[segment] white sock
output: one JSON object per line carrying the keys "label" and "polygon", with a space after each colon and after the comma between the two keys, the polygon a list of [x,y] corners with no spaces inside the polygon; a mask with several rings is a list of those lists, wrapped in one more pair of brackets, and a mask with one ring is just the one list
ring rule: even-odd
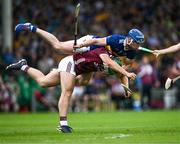
{"label": "white sock", "polygon": [[64,121],[60,121],[60,125],[63,126],[67,126],[68,124],[67,120],[62,120]]}
{"label": "white sock", "polygon": [[23,65],[21,68],[22,71],[26,71],[24,70],[29,66],[27,65]]}

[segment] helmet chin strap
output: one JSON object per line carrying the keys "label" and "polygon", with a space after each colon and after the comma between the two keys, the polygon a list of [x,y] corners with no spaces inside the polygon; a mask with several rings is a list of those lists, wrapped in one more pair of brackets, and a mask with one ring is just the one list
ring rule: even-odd
{"label": "helmet chin strap", "polygon": [[129,40],[131,41],[127,40],[127,45],[131,45],[131,44],[133,41],[133,39],[131,39]]}
{"label": "helmet chin strap", "polygon": [[[127,50],[129,49],[129,47],[133,41],[134,40],[130,38],[126,38],[124,41],[124,49]],[[129,41],[129,39],[130,39],[130,40]]]}

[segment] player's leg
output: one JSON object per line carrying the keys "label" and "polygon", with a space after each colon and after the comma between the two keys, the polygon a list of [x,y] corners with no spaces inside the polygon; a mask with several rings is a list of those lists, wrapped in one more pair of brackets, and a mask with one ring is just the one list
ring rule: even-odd
{"label": "player's leg", "polygon": [[60,84],[60,80],[59,77],[60,75],[58,70],[56,69],[54,69],[51,71],[46,75],[45,75],[40,71],[34,68],[30,67],[28,69],[27,67],[26,73],[36,81],[40,86],[45,87],[49,87],[56,86]]}
{"label": "player's leg", "polygon": [[93,75],[93,73],[85,73],[87,74],[82,74],[77,76],[76,79],[76,84],[81,85],[87,85],[92,77]]}
{"label": "player's leg", "polygon": [[27,65],[27,61],[24,59],[21,60],[16,63],[11,64],[8,66],[7,66],[6,70],[21,70],[25,72],[31,77],[40,85],[43,87],[49,87],[58,85],[60,81],[59,80],[59,71],[56,69],[52,70],[49,74],[45,75],[40,71],[34,68],[30,67]]}
{"label": "player's leg", "polygon": [[73,53],[73,49],[74,41],[72,40],[63,42],[58,40],[54,35],[50,33],[39,28],[37,28],[36,33],[44,39],[56,50],[66,54],[71,54]]}
{"label": "player's leg", "polygon": [[75,70],[75,66],[73,58],[73,56],[68,56],[61,60],[58,66],[58,71],[59,69],[61,80],[60,78],[61,86],[61,94],[58,105],[59,111],[60,123],[60,127],[59,125],[58,130],[63,132],[68,133],[72,132],[72,128],[69,127],[67,121],[67,116],[68,110],[70,103],[70,99],[74,88],[76,75]]}
{"label": "player's leg", "polygon": [[61,130],[63,132],[68,133],[72,132],[72,127],[71,129],[68,125],[67,118],[68,109],[70,104],[70,99],[74,88],[75,82],[75,75],[72,74],[68,72],[63,72],[65,71],[61,72],[60,71],[61,81],[60,79],[61,83],[61,94],[58,105],[59,111],[60,122],[60,126],[59,130]]}
{"label": "player's leg", "polygon": [[[56,50],[65,54],[73,54],[73,52],[74,40],[64,41],[65,42],[60,41],[52,34],[39,28],[36,28],[36,33],[44,39]],[[79,44],[85,41],[93,38],[93,36],[91,35],[87,35],[85,36],[84,36],[77,40],[78,45]],[[82,47],[84,48],[76,49],[76,52],[85,52],[90,50],[90,47]]]}
{"label": "player's leg", "polygon": [[[65,42],[60,41],[52,34],[39,28],[37,28],[36,31],[36,33],[44,39],[56,50],[65,54],[73,54],[73,52],[74,40],[64,41]],[[78,45],[79,44],[89,39],[91,39],[94,37],[90,35],[86,35],[88,36],[84,36],[77,40]],[[82,47],[84,48],[77,49],[74,51],[79,53],[84,52],[85,52],[90,50],[90,47]]]}
{"label": "player's leg", "polygon": [[[19,24],[15,27],[15,31],[18,32],[25,31],[29,31],[35,33],[36,33],[48,42],[54,49],[59,51],[65,54],[72,54],[73,52],[74,40],[67,41],[63,42],[58,40],[54,35],[46,31],[45,31],[30,23],[21,23],[23,24]],[[87,40],[87,39],[91,39],[94,37],[90,35],[86,35],[88,36],[85,36],[77,40],[78,45],[79,44]],[[88,47],[84,47],[80,49],[75,50],[78,52],[83,52],[88,51],[91,49]]]}
{"label": "player's leg", "polygon": [[[46,75],[45,75],[40,71],[36,69],[31,67],[27,67],[25,71],[26,71],[27,74],[35,80],[36,80],[39,85],[43,87],[48,87],[55,86],[59,84],[60,84],[59,73],[60,72],[56,69],[53,69],[51,72]],[[88,74],[83,74],[76,77],[76,84],[83,85],[87,85],[93,74],[94,73],[86,73]]]}
{"label": "player's leg", "polygon": [[73,52],[73,47],[74,41],[69,40],[71,41],[62,42],[57,39],[54,35],[46,31],[45,31],[30,23],[22,23],[20,24],[19,24],[15,27],[15,31],[18,33],[22,31],[29,31],[35,33],[36,33],[44,39],[55,49],[66,54],[72,54]]}

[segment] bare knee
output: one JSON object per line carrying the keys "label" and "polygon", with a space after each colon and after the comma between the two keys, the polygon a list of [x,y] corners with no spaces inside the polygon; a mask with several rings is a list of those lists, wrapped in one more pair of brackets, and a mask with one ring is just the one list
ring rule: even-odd
{"label": "bare knee", "polygon": [[62,42],[58,41],[60,42],[56,42],[53,44],[53,48],[56,50],[61,50],[62,48]]}
{"label": "bare knee", "polygon": [[61,96],[65,97],[69,97],[67,98],[71,97],[72,93],[72,90],[65,90],[67,91],[62,91]]}

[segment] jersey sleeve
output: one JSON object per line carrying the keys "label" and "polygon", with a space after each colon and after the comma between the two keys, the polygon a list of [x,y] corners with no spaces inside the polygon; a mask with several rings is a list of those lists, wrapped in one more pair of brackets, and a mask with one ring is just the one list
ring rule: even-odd
{"label": "jersey sleeve", "polygon": [[117,42],[117,37],[118,39],[117,35],[111,35],[107,37],[106,36],[106,41],[107,45],[112,45]]}

